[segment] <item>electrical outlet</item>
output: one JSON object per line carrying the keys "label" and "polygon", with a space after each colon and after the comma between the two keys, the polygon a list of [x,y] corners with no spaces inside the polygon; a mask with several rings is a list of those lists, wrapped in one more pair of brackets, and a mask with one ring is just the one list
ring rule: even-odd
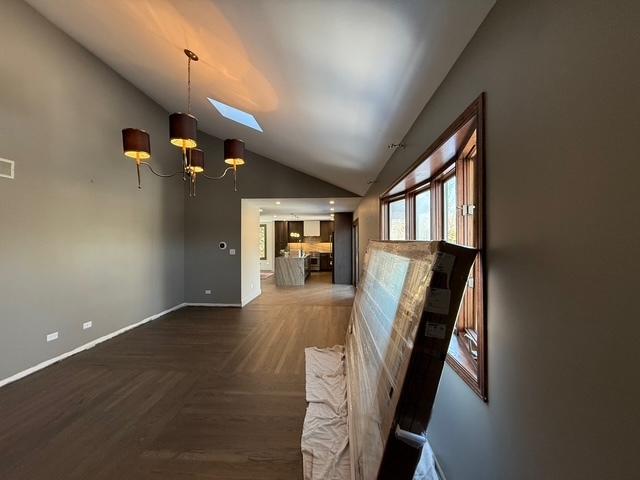
{"label": "electrical outlet", "polygon": [[207,295],[211,295],[212,291],[208,289],[203,292]]}
{"label": "electrical outlet", "polygon": [[85,330],[91,328],[92,328],[92,321],[87,321],[89,322],[84,322],[82,328],[83,326],[83,330]]}
{"label": "electrical outlet", "polygon": [[236,255],[236,250],[234,249],[230,249],[229,252],[230,255]]}
{"label": "electrical outlet", "polygon": [[56,340],[59,336],[59,334],[56,330],[56,332],[51,333],[46,336],[46,341],[49,342]]}

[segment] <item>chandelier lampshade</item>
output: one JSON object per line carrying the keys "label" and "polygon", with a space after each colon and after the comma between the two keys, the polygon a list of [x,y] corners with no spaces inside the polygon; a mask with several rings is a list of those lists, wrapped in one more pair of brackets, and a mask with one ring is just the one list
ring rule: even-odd
{"label": "chandelier lampshade", "polygon": [[197,133],[197,119],[193,115],[186,113],[174,113],[169,116],[170,132],[170,143],[178,147],[188,149],[195,148],[197,145],[196,137]]}
{"label": "chandelier lampshade", "polygon": [[125,156],[138,160],[146,160],[151,157],[150,148],[150,136],[146,131],[133,128],[127,128],[122,130],[123,151]]}
{"label": "chandelier lampshade", "polygon": [[189,151],[190,157],[190,168],[193,173],[203,173],[204,169],[205,153],[201,149],[194,148]]}
{"label": "chandelier lampshade", "polygon": [[245,164],[244,157],[244,143],[242,140],[234,139],[226,139],[224,142],[224,159],[225,163],[234,166],[234,167],[243,165]]}

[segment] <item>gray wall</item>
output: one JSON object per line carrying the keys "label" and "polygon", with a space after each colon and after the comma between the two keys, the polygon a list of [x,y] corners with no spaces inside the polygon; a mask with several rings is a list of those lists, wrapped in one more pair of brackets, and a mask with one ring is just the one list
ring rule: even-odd
{"label": "gray wall", "polygon": [[449,480],[479,479],[636,479],[639,423],[637,356],[640,305],[637,301],[640,234],[640,203],[637,196],[640,173],[637,139],[640,128],[640,28],[640,1],[499,1],[405,138],[406,150],[396,152],[357,211],[363,250],[367,239],[378,237],[378,195],[484,90],[486,95],[488,269],[489,403],[485,404],[446,366],[429,431],[430,439]]}
{"label": "gray wall", "polygon": [[[186,301],[192,303],[208,303],[239,304],[241,300],[241,263],[240,254],[241,224],[241,198],[302,198],[353,197],[357,195],[246,150],[246,166],[239,171],[239,191],[234,193],[232,176],[219,181],[200,179],[196,198],[187,199],[185,206],[185,240],[188,247],[185,253],[185,279]],[[223,162],[223,142],[199,131],[198,144],[206,153],[206,167],[209,175],[218,175],[227,166]],[[219,241],[226,241],[230,247],[225,251],[217,249]],[[228,255],[231,248],[236,249],[236,256]],[[210,296],[203,292],[208,289],[213,290]]]}
{"label": "gray wall", "polygon": [[[0,157],[16,160],[16,180],[0,179],[0,375],[1,379],[184,301],[184,246],[183,187],[180,180],[166,181],[145,174],[143,191],[137,191],[134,163],[121,154],[121,128],[133,125],[151,132],[153,162],[168,169],[168,163],[178,162],[176,150],[168,144],[167,113],[21,1],[3,0],[0,17],[0,120]],[[60,339],[46,344],[45,335],[59,330]],[[82,331],[82,322],[93,320],[93,329]]]}

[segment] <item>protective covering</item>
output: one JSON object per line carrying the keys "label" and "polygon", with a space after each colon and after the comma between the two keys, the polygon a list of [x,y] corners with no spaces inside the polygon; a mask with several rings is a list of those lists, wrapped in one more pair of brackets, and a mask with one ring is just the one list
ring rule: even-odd
{"label": "protective covering", "polygon": [[426,442],[422,449],[422,453],[414,475],[412,480],[441,480],[437,469],[433,452],[428,442]]}
{"label": "protective covering", "polygon": [[305,480],[348,480],[350,476],[348,441],[346,383],[343,345],[327,349],[305,348],[306,390],[306,399],[309,403],[303,427],[302,441],[303,467]]}
{"label": "protective covering", "polygon": [[[451,335],[468,275],[475,256],[474,250],[441,242],[375,242],[371,241],[365,257],[364,270],[354,303],[347,335],[346,354],[348,389],[349,438],[353,479],[368,480],[377,478],[412,479],[426,440],[425,432]],[[432,468],[433,461],[425,458],[425,468]],[[425,478],[426,473],[420,471],[417,478]]]}

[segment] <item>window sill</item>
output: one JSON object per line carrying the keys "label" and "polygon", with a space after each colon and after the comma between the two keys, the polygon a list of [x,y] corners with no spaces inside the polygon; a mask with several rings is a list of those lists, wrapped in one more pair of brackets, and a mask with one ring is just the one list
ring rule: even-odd
{"label": "window sill", "polygon": [[485,401],[488,399],[483,395],[478,378],[478,369],[477,364],[472,357],[468,349],[458,335],[453,335],[450,343],[446,360],[449,365],[476,394]]}

